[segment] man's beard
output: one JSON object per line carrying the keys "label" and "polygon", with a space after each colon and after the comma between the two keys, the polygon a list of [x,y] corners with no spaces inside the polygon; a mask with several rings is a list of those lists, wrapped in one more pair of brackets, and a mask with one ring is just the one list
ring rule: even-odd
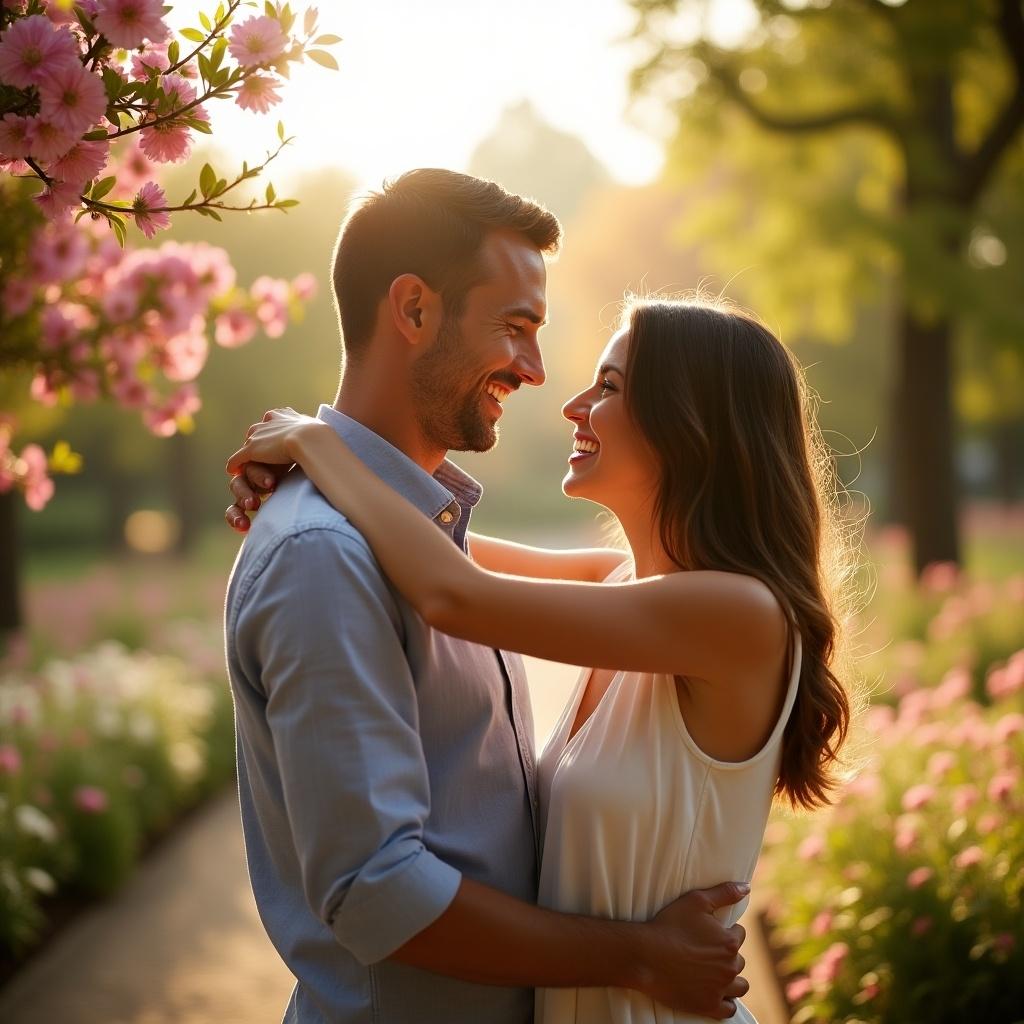
{"label": "man's beard", "polygon": [[431,348],[419,359],[413,381],[413,398],[418,422],[425,440],[443,450],[485,452],[494,447],[498,439],[497,424],[486,416],[482,407],[482,391],[474,389],[467,393],[460,389],[459,370],[465,355],[465,348],[456,320],[446,316],[439,329],[438,336]]}

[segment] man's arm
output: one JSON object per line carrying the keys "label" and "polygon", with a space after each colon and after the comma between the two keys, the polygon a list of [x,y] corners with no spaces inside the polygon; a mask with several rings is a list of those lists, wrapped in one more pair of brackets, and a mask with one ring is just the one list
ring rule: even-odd
{"label": "man's arm", "polygon": [[738,977],[745,963],[738,952],[745,933],[741,925],[726,930],[713,914],[714,910],[740,901],[749,887],[728,882],[709,890],[694,891],[673,902],[650,922],[621,922],[556,912],[536,907],[464,878],[453,902],[439,918],[396,952],[395,959],[418,967],[482,983],[553,987],[611,986],[636,989],[677,1010],[704,1016],[727,1018],[735,1013],[735,999],[748,991],[747,981]]}
{"label": "man's arm", "polygon": [[289,538],[279,547],[254,585],[239,617],[235,633],[257,652],[258,664],[250,668],[264,680],[269,721],[307,901],[344,947],[365,964],[388,958],[465,980],[508,985],[584,986],[603,985],[637,988],[676,1008],[711,1016],[730,1016],[732,1008],[722,997],[742,994],[739,926],[726,931],[710,911],[736,901],[742,892],[694,893],[671,905],[651,924],[605,921],[546,911],[464,878],[424,846],[422,836],[430,799],[428,775],[418,732],[415,690],[401,643],[399,612],[362,538],[324,528]]}

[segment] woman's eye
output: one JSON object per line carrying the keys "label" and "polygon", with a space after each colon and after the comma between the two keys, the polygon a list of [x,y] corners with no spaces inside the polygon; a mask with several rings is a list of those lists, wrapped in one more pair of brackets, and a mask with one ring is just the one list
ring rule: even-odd
{"label": "woman's eye", "polygon": [[599,389],[601,397],[604,397],[604,395],[615,390],[612,384],[606,379],[602,379],[599,385]]}

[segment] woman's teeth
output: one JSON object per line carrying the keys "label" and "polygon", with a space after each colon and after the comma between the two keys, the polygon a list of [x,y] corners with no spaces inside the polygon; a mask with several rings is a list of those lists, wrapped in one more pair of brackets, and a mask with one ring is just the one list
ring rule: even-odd
{"label": "woman's teeth", "polygon": [[577,439],[574,442],[574,451],[576,452],[592,454],[597,452],[599,448],[598,444],[589,440]]}

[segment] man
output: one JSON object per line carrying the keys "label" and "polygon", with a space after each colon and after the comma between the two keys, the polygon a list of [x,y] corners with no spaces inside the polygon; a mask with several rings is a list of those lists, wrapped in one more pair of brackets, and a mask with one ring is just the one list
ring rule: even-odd
{"label": "man", "polygon": [[[422,1024],[519,1024],[532,1020],[533,985],[633,987],[690,1012],[726,1017],[747,986],[740,978],[742,928],[723,929],[711,911],[742,899],[741,887],[729,885],[680,898],[650,923],[613,922],[551,912],[535,906],[538,851],[536,786],[531,717],[521,659],[428,629],[384,577],[359,533],[296,470],[288,474],[251,528],[231,574],[226,609],[227,657],[236,709],[240,800],[252,886],[268,934],[298,980],[286,1014],[287,1021]],[[409,172],[353,209],[341,231],[334,256],[334,286],[344,346],[344,371],[336,402],[318,412],[368,465],[465,549],[470,514],[481,493],[475,482],[445,458],[448,449],[485,451],[495,444],[502,402],[520,386],[545,380],[537,334],[545,319],[546,255],[557,251],[561,227],[548,211],[489,182],[439,169]],[[241,506],[258,504],[241,476],[226,518],[239,530],[249,526]],[[269,469],[253,465],[246,471],[253,485],[265,488]]]}

